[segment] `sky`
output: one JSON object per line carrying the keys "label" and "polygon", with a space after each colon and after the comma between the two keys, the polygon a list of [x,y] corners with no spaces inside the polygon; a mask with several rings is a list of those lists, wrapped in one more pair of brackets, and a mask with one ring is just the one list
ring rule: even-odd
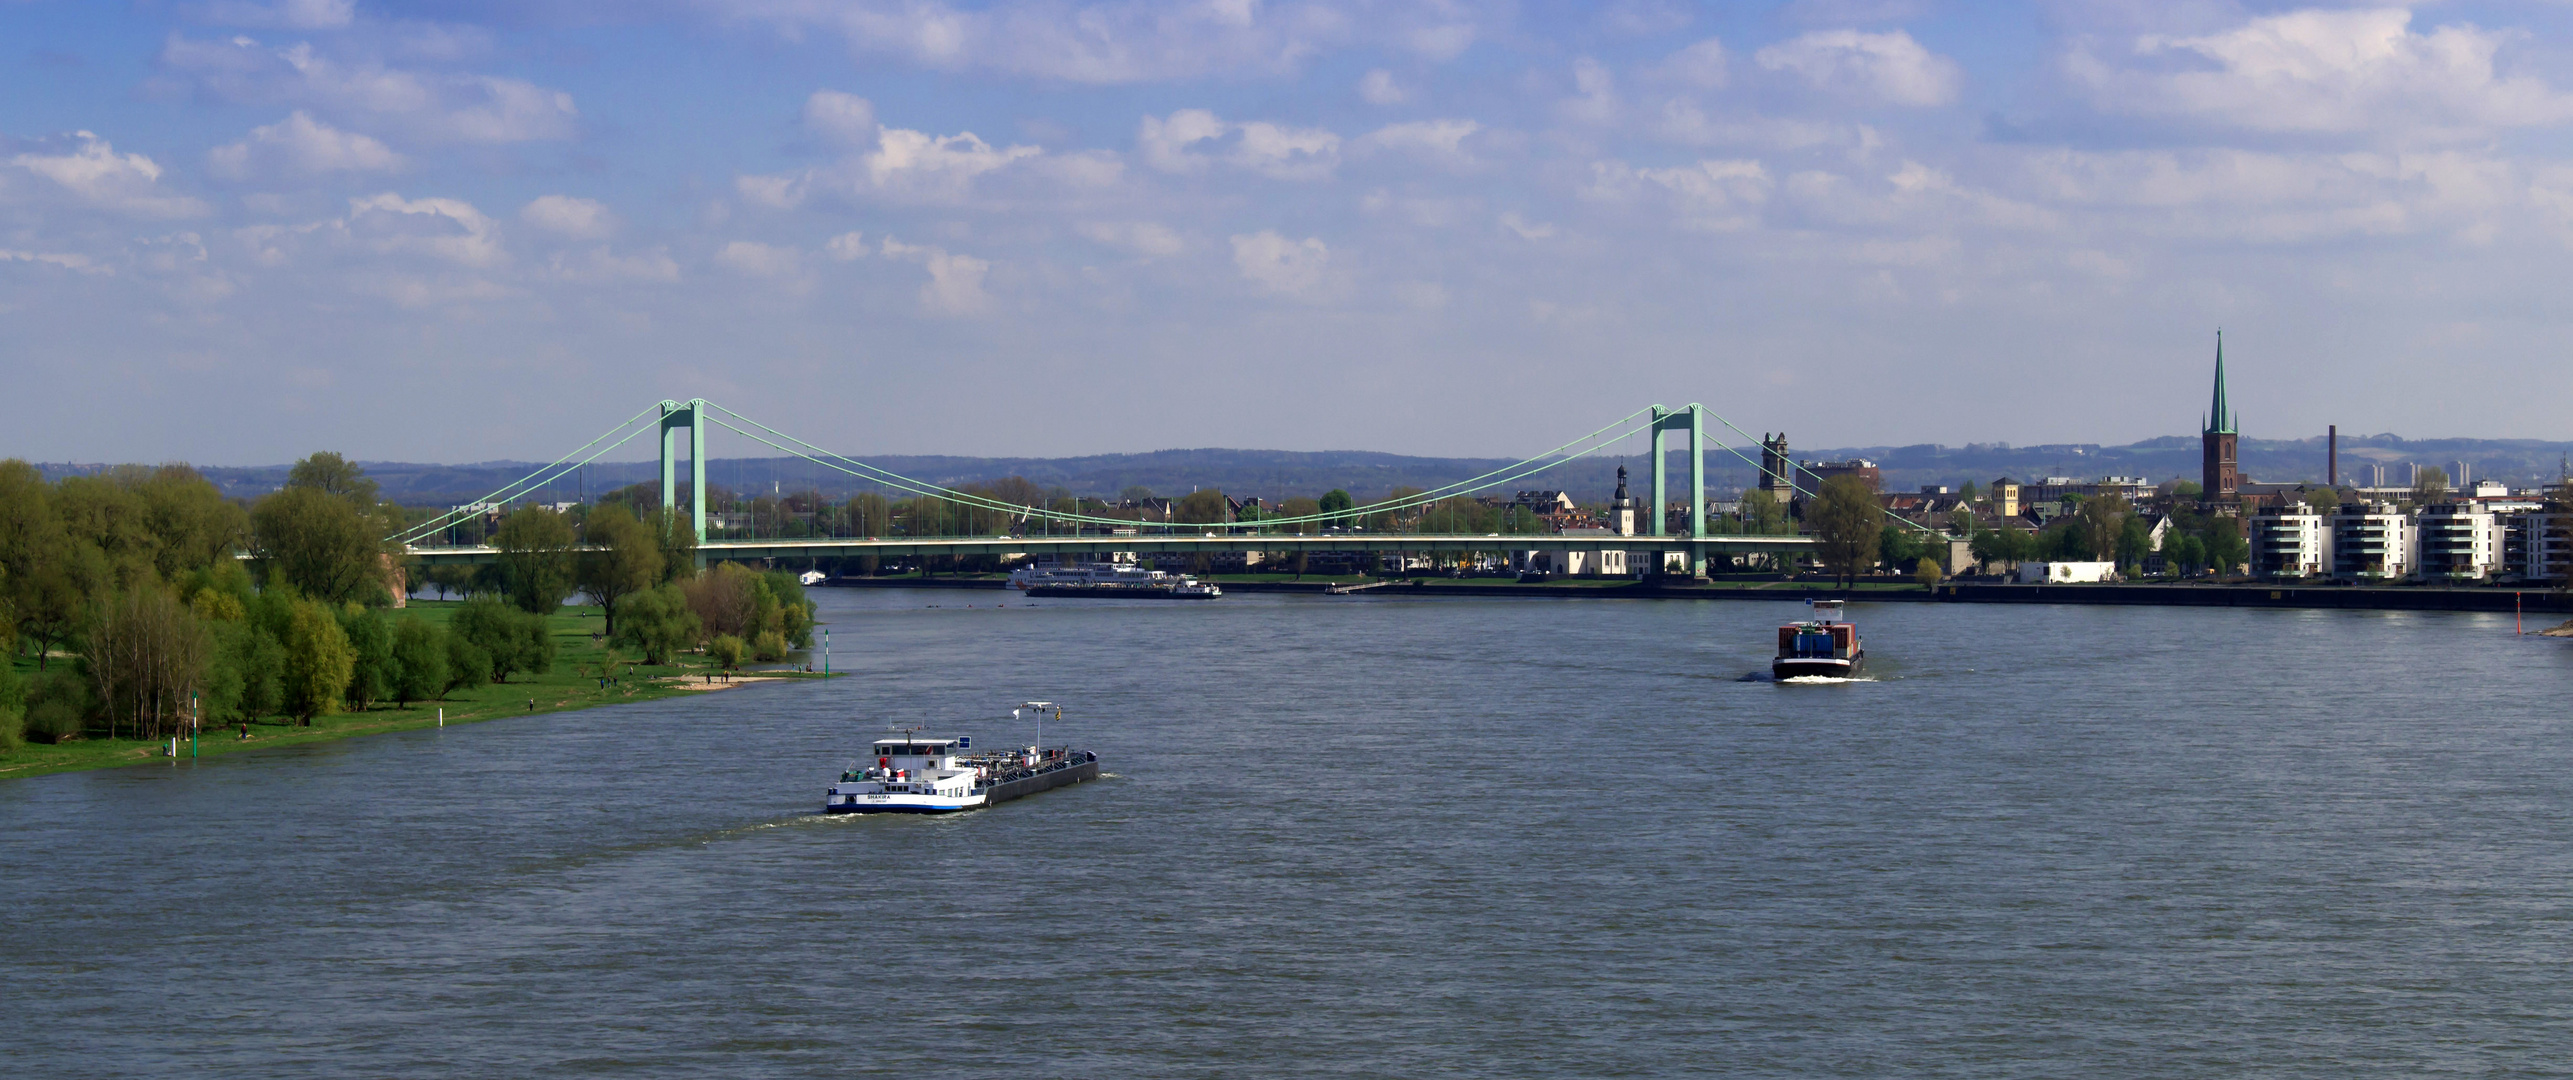
{"label": "sky", "polygon": [[375,461],[549,460],[656,400],[702,397],[839,452],[1057,456],[1203,446],[1501,457],[1533,453],[1651,403],[1703,402],[1747,432],[1787,431],[1797,447],[2130,441],[2197,430],[2219,329],[2246,438],[2345,432],[2564,439],[2573,387],[2573,4],[2298,6],[2191,0],[1839,0],[1481,4],[1371,0],[960,3],[937,0],[159,0],[129,3],[0,0],[0,378],[12,403],[0,455],[50,461],[282,462],[324,448]]}

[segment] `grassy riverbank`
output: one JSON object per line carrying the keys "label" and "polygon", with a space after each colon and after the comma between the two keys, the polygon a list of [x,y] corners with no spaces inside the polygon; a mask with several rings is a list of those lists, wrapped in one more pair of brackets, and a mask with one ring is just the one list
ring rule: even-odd
{"label": "grassy riverbank", "polygon": [[[513,676],[508,682],[455,691],[440,701],[415,702],[407,708],[384,703],[363,712],[348,712],[316,718],[309,727],[276,718],[249,724],[250,740],[240,740],[237,726],[202,732],[195,754],[209,756],[436,726],[443,708],[445,724],[455,724],[700,693],[715,665],[702,656],[686,655],[667,667],[632,665],[593,636],[604,632],[599,608],[563,608],[548,619],[560,651],[550,674]],[[95,735],[52,745],[30,743],[0,755],[0,779],[166,760],[169,742],[103,738]],[[408,608],[388,613],[397,619],[423,619],[443,624],[463,605],[459,602],[413,601]],[[753,678],[821,678],[797,670],[752,670],[737,674]],[[613,667],[615,681],[602,685],[601,671]],[[18,660],[21,674],[33,672],[32,661]],[[182,758],[191,752],[184,736],[178,746]],[[76,662],[57,655],[56,665]]]}

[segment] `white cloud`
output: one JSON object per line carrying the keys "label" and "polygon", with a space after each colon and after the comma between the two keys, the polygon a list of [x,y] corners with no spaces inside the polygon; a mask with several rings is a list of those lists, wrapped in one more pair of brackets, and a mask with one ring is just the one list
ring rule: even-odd
{"label": "white cloud", "polygon": [[1097,221],[1082,223],[1075,228],[1079,234],[1096,242],[1146,257],[1165,257],[1178,254],[1186,247],[1179,234],[1166,226],[1151,222],[1112,222]]}
{"label": "white cloud", "polygon": [[266,4],[235,0],[216,0],[204,7],[206,21],[224,25],[314,30],[347,27],[354,21],[355,0],[281,0]]}
{"label": "white cloud", "polygon": [[619,255],[604,246],[577,253],[557,252],[551,259],[551,268],[557,276],[566,280],[587,283],[651,282],[676,282],[681,276],[679,265],[666,249],[658,247],[632,255]]}
{"label": "white cloud", "polygon": [[879,122],[871,102],[864,98],[825,88],[810,95],[802,109],[802,124],[832,146],[845,149],[865,149],[875,145],[879,131]]}
{"label": "white cloud", "polygon": [[1297,128],[1255,121],[1240,125],[1240,142],[1233,159],[1240,166],[1278,179],[1318,179],[1328,176],[1337,165],[1340,136],[1323,129]]}
{"label": "white cloud", "polygon": [[1903,30],[1870,34],[1852,30],[1812,31],[1789,41],[1763,48],[1753,58],[1763,70],[1791,72],[1819,89],[1865,94],[1898,105],[1921,107],[1944,105],[1956,99],[1963,76],[1956,62],[1928,51]]}
{"label": "white cloud", "polygon": [[1364,148],[1407,151],[1428,156],[1463,157],[1462,141],[1483,128],[1479,122],[1468,119],[1442,119],[1392,124],[1361,137],[1357,142]]}
{"label": "white cloud", "polygon": [[794,209],[818,191],[852,197],[873,196],[902,202],[955,203],[966,201],[976,178],[1043,155],[1039,147],[1020,145],[996,148],[970,131],[942,137],[911,129],[879,128],[870,150],[828,165],[780,175],[745,175],[736,177],[735,188],[746,200],[775,209]]}
{"label": "white cloud", "polygon": [[1316,237],[1293,242],[1273,230],[1264,230],[1258,233],[1235,235],[1230,238],[1238,271],[1245,280],[1268,292],[1287,296],[1310,297],[1319,293],[1325,283],[1330,253],[1326,244]]}
{"label": "white cloud", "polygon": [[866,171],[879,189],[908,188],[957,192],[973,178],[1042,153],[1036,146],[1016,146],[998,150],[970,132],[941,137],[906,129],[886,129],[881,132],[879,149],[864,158]]}
{"label": "white cloud", "polygon": [[1682,222],[1694,228],[1724,231],[1740,230],[1757,224],[1757,211],[1768,198],[1774,183],[1762,162],[1751,160],[1703,160],[1689,167],[1635,169],[1634,176],[1668,191],[1677,198]]}
{"label": "white cloud", "polygon": [[1234,139],[1223,159],[1234,166],[1280,179],[1309,180],[1327,177],[1338,167],[1340,136],[1325,129],[1292,127],[1263,121],[1230,124],[1205,109],[1183,109],[1164,118],[1144,117],[1138,132],[1138,146],[1147,164],[1166,173],[1202,172],[1215,158],[1197,150],[1198,144]]}
{"label": "white cloud", "polygon": [[569,94],[516,79],[459,72],[429,72],[390,67],[370,59],[343,61],[324,55],[308,42],[272,50],[245,36],[225,41],[197,41],[173,37],[159,56],[164,69],[187,78],[202,95],[237,104],[290,105],[360,127],[395,129],[426,142],[505,143],[566,139],[576,134],[579,114]]}
{"label": "white cloud", "polygon": [[41,252],[0,248],[0,263],[19,262],[48,265],[81,274],[96,275],[111,275],[114,270],[87,256],[74,253]]}
{"label": "white cloud", "polygon": [[1374,69],[1363,75],[1356,86],[1362,99],[1372,104],[1383,106],[1395,105],[1404,102],[1408,96],[1406,92],[1396,81],[1390,72],[1383,69]]}
{"label": "white cloud", "polygon": [[11,157],[7,164],[49,181],[78,202],[93,207],[138,217],[170,218],[195,216],[206,212],[206,206],[194,198],[167,193],[158,184],[163,169],[142,153],[117,154],[109,142],[85,130],[72,135],[78,144],[61,153],[26,152]]}
{"label": "white cloud", "polygon": [[406,163],[402,156],[371,136],[339,130],[315,119],[300,108],[278,123],[254,128],[244,140],[214,148],[209,154],[209,165],[217,175],[240,180],[263,175],[308,175],[333,172],[378,172],[400,170]]}
{"label": "white cloud", "polygon": [[834,260],[845,262],[864,258],[868,253],[863,232],[853,231],[831,237],[824,245],[826,251]]}
{"label": "white cloud", "polygon": [[1498,220],[1501,226],[1525,240],[1534,240],[1550,238],[1557,234],[1557,227],[1549,223],[1530,222],[1521,214],[1512,210],[1501,215]]}
{"label": "white cloud", "polygon": [[2195,71],[2117,69],[2083,51],[2072,54],[2067,67],[2107,108],[2140,114],[2182,116],[2258,131],[2343,133],[2427,129],[2469,134],[2495,128],[2547,125],[2573,120],[2573,100],[2533,77],[2504,77],[2496,71],[2495,56],[2510,35],[2460,24],[2440,27],[2427,34],[2411,33],[2412,12],[2400,9],[2306,10],[2256,19],[2221,33],[2191,37],[2144,36],[2133,47],[2139,59],[2179,57],[2194,61]]}
{"label": "white cloud", "polygon": [[794,246],[779,246],[743,240],[729,242],[715,253],[714,259],[719,265],[748,276],[775,279],[793,277],[802,270],[802,252]]}
{"label": "white cloud", "polygon": [[1199,109],[1182,109],[1165,118],[1147,116],[1142,119],[1137,141],[1145,163],[1163,172],[1179,173],[1202,171],[1211,160],[1191,151],[1195,143],[1222,138],[1229,127],[1210,111]]}
{"label": "white cloud", "polygon": [[593,200],[557,194],[541,196],[524,205],[519,212],[520,220],[539,229],[577,239],[603,239],[613,234],[619,225],[616,217],[604,204]]}
{"label": "white cloud", "polygon": [[491,267],[507,261],[507,254],[499,240],[496,222],[465,201],[436,197],[408,200],[393,192],[350,200],[350,215],[339,224],[353,237],[381,252],[422,254],[470,267]]}
{"label": "white cloud", "polygon": [[1620,102],[1610,70],[1591,57],[1584,56],[1576,59],[1573,72],[1576,95],[1561,101],[1556,105],[1557,112],[1573,122],[1588,124],[1605,124],[1614,120]]}
{"label": "white cloud", "polygon": [[1719,39],[1708,38],[1671,54],[1653,69],[1653,75],[1662,81],[1700,90],[1722,89],[1729,81],[1729,60],[1727,52]]}
{"label": "white cloud", "polygon": [[897,55],[923,67],[952,71],[985,71],[1086,84],[1112,84],[1214,76],[1277,75],[1293,72],[1327,48],[1372,44],[1442,60],[1458,55],[1481,36],[1482,12],[1471,6],[1440,3],[1353,7],[1331,2],[1263,5],[1255,0],[1200,0],[1186,3],[1080,2],[1021,0],[965,6],[934,0],[852,0],[822,4],[806,0],[742,0],[725,6],[731,18],[770,23],[791,34],[817,28],[839,32],[860,52]]}
{"label": "white cloud", "polygon": [[887,257],[916,258],[925,265],[930,277],[919,292],[923,309],[933,315],[960,317],[983,313],[992,307],[992,298],[983,287],[991,265],[988,261],[949,252],[939,247],[909,245],[887,237],[881,249]]}

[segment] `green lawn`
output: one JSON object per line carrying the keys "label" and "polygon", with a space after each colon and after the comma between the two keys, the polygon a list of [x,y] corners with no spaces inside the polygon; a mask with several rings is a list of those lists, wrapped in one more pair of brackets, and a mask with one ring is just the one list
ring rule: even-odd
{"label": "green lawn", "polygon": [[[443,701],[418,702],[406,708],[389,705],[317,718],[308,728],[277,719],[250,724],[251,740],[239,741],[236,728],[205,731],[195,750],[201,756],[436,726],[441,708],[448,725],[697,693],[679,688],[682,682],[699,682],[714,666],[702,656],[683,656],[672,666],[649,668],[631,665],[592,637],[604,630],[599,608],[567,608],[549,618],[560,649],[553,671],[543,675],[517,674],[507,682],[453,692]],[[134,764],[165,758],[168,743],[91,736],[54,745],[30,744],[0,755],[0,779],[56,772]],[[390,615],[446,623],[462,603],[417,600]],[[747,674],[817,679],[798,670],[758,670],[768,665],[755,665]],[[615,684],[601,686],[598,673],[612,661],[619,675]],[[21,674],[33,672],[32,660],[18,659]],[[183,757],[191,751],[183,737],[178,748]],[[55,664],[72,662],[57,656]]]}

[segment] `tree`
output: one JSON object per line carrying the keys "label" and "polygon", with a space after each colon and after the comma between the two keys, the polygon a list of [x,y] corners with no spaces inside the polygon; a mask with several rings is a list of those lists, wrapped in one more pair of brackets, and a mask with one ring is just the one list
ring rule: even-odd
{"label": "tree", "polygon": [[439,628],[419,618],[409,618],[401,621],[393,632],[391,646],[393,668],[397,674],[391,692],[392,699],[407,708],[411,702],[438,696],[446,689],[449,672],[447,644]]}
{"label": "tree", "polygon": [[2081,501],[2073,516],[2085,546],[2094,558],[2106,560],[2116,553],[2125,522],[2132,514],[2132,506],[2121,496],[2110,495]]}
{"label": "tree", "polygon": [[725,671],[738,669],[744,658],[746,650],[743,640],[730,634],[718,634],[711,639],[707,647],[708,654]]}
{"label": "tree", "polygon": [[2232,575],[2249,558],[2249,549],[2238,522],[2229,516],[2215,519],[2206,539],[2206,550],[2209,561],[2221,575]]}
{"label": "tree", "polygon": [[429,566],[422,575],[424,583],[436,589],[441,600],[447,599],[450,594],[463,595],[469,591],[475,577],[475,566],[459,563],[443,563]]}
{"label": "tree", "polygon": [[1348,510],[1354,505],[1354,499],[1346,490],[1335,488],[1322,495],[1317,501],[1318,513],[1336,513]]}
{"label": "tree", "polygon": [[441,635],[446,653],[447,679],[439,694],[442,699],[446,693],[478,686],[494,680],[491,654],[451,629]]}
{"label": "tree", "polygon": [[[456,613],[449,625],[449,631],[469,643],[483,655],[491,681],[506,682],[509,675],[520,670],[535,670],[534,657],[525,655],[525,650],[541,636],[542,616],[532,615],[487,597],[467,601]],[[532,636],[525,627],[528,620],[537,621],[540,633]],[[541,639],[550,643],[550,636]]]}
{"label": "tree", "polygon": [[2166,544],[2165,561],[2184,574],[2206,565],[2206,545],[2202,539],[2193,535],[2181,534]]}
{"label": "tree", "polygon": [[675,508],[656,507],[639,519],[656,539],[661,560],[660,582],[669,582],[695,572],[697,537],[692,525],[684,515]]}
{"label": "tree", "polygon": [[1222,523],[1228,515],[1229,502],[1219,489],[1205,488],[1178,499],[1172,509],[1172,519],[1178,522],[1194,524]]}
{"label": "tree", "polygon": [[2172,482],[2172,493],[2175,498],[2186,500],[2194,500],[2202,498],[2204,494],[2203,486],[2197,481],[2180,480]]}
{"label": "tree", "polygon": [[1919,559],[1915,565],[1913,577],[1926,589],[1935,588],[1943,578],[1942,568],[1936,560],[1925,556]]}
{"label": "tree", "polygon": [[2426,505],[2438,502],[2445,498],[2450,482],[2444,469],[2434,466],[2415,468],[2413,499],[2416,505]]}
{"label": "tree", "polygon": [[338,711],[356,660],[349,639],[329,608],[314,600],[294,601],[283,640],[283,671],[281,680],[285,710],[308,726],[315,717]]}
{"label": "tree", "polygon": [[1788,508],[1769,491],[1757,489],[1744,492],[1742,499],[1742,518],[1745,531],[1753,535],[1782,535],[1790,531]]}
{"label": "tree", "polygon": [[92,681],[100,707],[112,737],[122,732],[140,738],[158,738],[183,717],[190,695],[200,689],[211,653],[211,640],[202,623],[168,591],[155,583],[104,597],[92,616],[82,652],[82,665]]}
{"label": "tree", "polygon": [[346,702],[361,713],[393,693],[401,680],[394,649],[394,632],[380,612],[360,606],[349,606],[340,612],[341,629],[349,640],[352,656],[351,672],[344,695]]}
{"label": "tree", "polygon": [[374,522],[349,501],[312,486],[289,486],[263,499],[251,512],[253,540],[270,579],[291,585],[304,596],[333,604],[356,602],[372,606],[389,602],[384,573],[385,560]]}
{"label": "tree", "polygon": [[578,556],[577,582],[582,592],[602,606],[607,634],[615,636],[618,601],[626,596],[651,587],[661,581],[662,561],[658,538],[621,504],[611,503],[600,506],[589,515],[585,529],[588,548]]}
{"label": "tree", "polygon": [[678,585],[663,585],[655,588],[634,593],[621,599],[618,627],[610,639],[613,645],[638,651],[649,665],[668,665],[674,655],[700,639],[703,624],[690,609],[688,598]]}
{"label": "tree", "polygon": [[699,621],[702,634],[742,637],[755,633],[759,608],[758,575],[736,563],[722,563],[679,584],[690,608]]}
{"label": "tree", "polygon": [[1873,568],[1877,563],[1883,510],[1876,496],[1863,481],[1854,476],[1836,476],[1823,485],[1809,519],[1815,530],[1818,553],[1823,564],[1846,586],[1854,583],[1855,576]]}
{"label": "tree", "polygon": [[2153,550],[2151,531],[2139,515],[2130,514],[2126,517],[2116,544],[2117,560],[2124,567],[2141,567]]}
{"label": "tree", "polygon": [[317,452],[294,464],[290,472],[286,487],[308,489],[343,499],[358,507],[371,508],[375,503],[379,487],[374,480],[366,478],[363,468],[334,452]]}
{"label": "tree", "polygon": [[494,541],[508,597],[522,610],[539,616],[557,609],[574,590],[575,561],[572,553],[577,541],[569,523],[562,515],[542,506],[528,505],[508,513],[500,523]]}

